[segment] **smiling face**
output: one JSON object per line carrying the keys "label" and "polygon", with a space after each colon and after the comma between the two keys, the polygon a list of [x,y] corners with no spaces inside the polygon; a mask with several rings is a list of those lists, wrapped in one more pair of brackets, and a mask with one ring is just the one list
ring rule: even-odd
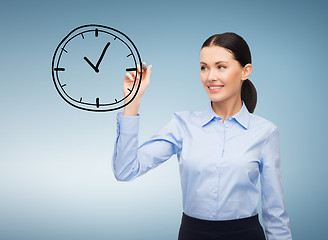
{"label": "smiling face", "polygon": [[235,101],[237,99],[241,99],[241,88],[243,80],[246,80],[249,74],[245,73],[244,69],[248,64],[243,68],[238,61],[234,59],[233,54],[227,49],[222,47],[216,46],[210,46],[208,47],[202,47],[200,55],[200,78],[205,90],[209,97],[212,102],[225,102],[229,100]]}

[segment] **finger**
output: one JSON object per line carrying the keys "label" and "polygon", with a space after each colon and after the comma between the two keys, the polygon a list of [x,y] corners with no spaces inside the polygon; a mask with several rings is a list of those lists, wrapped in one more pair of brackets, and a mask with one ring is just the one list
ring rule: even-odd
{"label": "finger", "polygon": [[137,64],[137,71],[135,71],[136,75],[137,75],[137,79],[140,78],[140,66],[141,65]]}
{"label": "finger", "polygon": [[133,71],[132,70],[131,75],[133,79],[133,81],[136,80],[140,79],[140,75],[138,73],[136,78],[136,73],[137,72]]}
{"label": "finger", "polygon": [[135,79],[130,75],[132,74],[126,73],[126,75],[125,75],[128,80],[133,81]]}
{"label": "finger", "polygon": [[140,73],[145,74],[142,76],[146,76],[145,73],[146,73],[148,68],[146,62],[142,62],[142,67],[141,68],[137,68],[143,72]]}
{"label": "finger", "polygon": [[145,73],[145,78],[148,79],[150,78],[151,71],[152,65],[149,65],[147,68],[146,72]]}
{"label": "finger", "polygon": [[131,75],[134,79],[136,75],[136,71],[131,71]]}
{"label": "finger", "polygon": [[137,79],[140,79],[141,74],[142,75],[140,66],[139,64],[137,71]]}
{"label": "finger", "polygon": [[135,75],[135,71],[131,71],[130,74],[133,78]]}
{"label": "finger", "polygon": [[147,69],[147,67],[146,62],[143,62],[142,65],[142,70],[144,73]]}

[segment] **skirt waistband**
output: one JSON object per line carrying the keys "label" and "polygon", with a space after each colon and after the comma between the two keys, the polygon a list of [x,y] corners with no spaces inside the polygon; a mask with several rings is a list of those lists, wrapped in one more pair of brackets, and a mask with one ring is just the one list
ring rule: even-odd
{"label": "skirt waistband", "polygon": [[182,225],[184,225],[195,229],[210,230],[214,229],[219,230],[221,229],[225,231],[238,231],[252,228],[260,226],[259,220],[258,218],[258,214],[257,214],[253,216],[244,218],[229,220],[207,220],[195,218],[187,215],[183,212],[182,221]]}

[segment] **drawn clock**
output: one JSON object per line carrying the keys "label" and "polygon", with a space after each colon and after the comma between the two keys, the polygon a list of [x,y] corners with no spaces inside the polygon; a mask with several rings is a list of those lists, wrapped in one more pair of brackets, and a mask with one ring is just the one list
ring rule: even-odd
{"label": "drawn clock", "polygon": [[[129,104],[136,96],[140,86],[141,81],[135,81],[127,96],[124,97],[123,90],[123,80],[124,76],[127,71],[137,71],[137,65],[142,66],[141,57],[135,45],[129,37],[120,31],[113,28],[101,25],[90,24],[78,27],[73,30],[60,42],[55,51],[52,61],[52,78],[57,91],[64,100],[71,105],[79,109],[90,111],[100,112],[117,110]],[[125,103],[125,98],[128,98],[132,93],[132,98]],[[139,77],[142,78],[142,72]]]}

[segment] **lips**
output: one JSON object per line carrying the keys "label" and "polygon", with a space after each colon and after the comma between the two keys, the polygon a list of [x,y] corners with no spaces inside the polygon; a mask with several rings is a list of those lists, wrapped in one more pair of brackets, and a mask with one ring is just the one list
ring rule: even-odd
{"label": "lips", "polygon": [[219,85],[215,86],[207,86],[210,88],[216,88],[220,87],[221,88],[225,86],[222,85]]}
{"label": "lips", "polygon": [[213,85],[208,85],[208,88],[212,89],[215,88],[213,89],[218,88],[222,88],[225,86],[223,85],[217,85],[211,84]]}
{"label": "lips", "polygon": [[225,85],[218,85],[210,84],[212,85],[208,85],[208,88],[211,93],[213,93],[221,91],[224,86]]}

